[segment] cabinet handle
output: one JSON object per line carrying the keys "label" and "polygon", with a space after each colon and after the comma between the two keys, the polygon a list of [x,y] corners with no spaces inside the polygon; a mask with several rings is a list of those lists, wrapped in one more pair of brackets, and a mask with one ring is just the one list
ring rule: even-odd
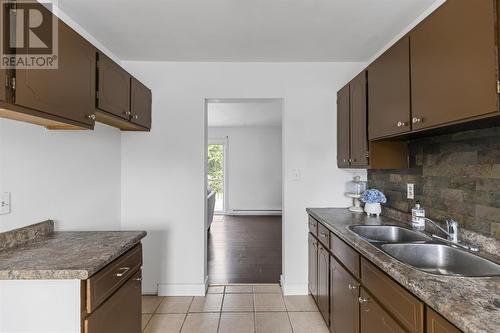
{"label": "cabinet handle", "polygon": [[408,123],[403,121],[399,121],[397,124],[397,127],[404,127],[408,125]]}
{"label": "cabinet handle", "polygon": [[326,237],[329,235],[323,232],[320,232],[320,234],[321,236],[326,238]]}
{"label": "cabinet handle", "polygon": [[138,115],[134,115],[133,118],[137,120],[139,117]]}
{"label": "cabinet handle", "polygon": [[358,299],[359,303],[361,304],[368,303],[369,301],[369,299],[365,298],[364,298],[360,296]]}
{"label": "cabinet handle", "polygon": [[88,119],[95,120],[96,118],[95,114],[91,114],[87,116]]}
{"label": "cabinet handle", "polygon": [[127,111],[123,113],[126,115],[129,116],[131,115],[131,112],[129,111]]}
{"label": "cabinet handle", "polygon": [[354,285],[349,284],[348,286],[349,290],[354,290],[358,288]]}
{"label": "cabinet handle", "polygon": [[343,161],[345,163],[347,163],[347,159],[344,158]]}
{"label": "cabinet handle", "polygon": [[115,274],[116,277],[121,277],[125,275],[130,269],[129,267],[124,267],[117,269],[121,272]]}
{"label": "cabinet handle", "polygon": [[137,278],[133,279],[135,281],[142,281],[143,280],[142,277]]}
{"label": "cabinet handle", "polygon": [[422,118],[414,117],[412,120],[412,121],[414,124],[418,123],[423,122],[423,119]]}

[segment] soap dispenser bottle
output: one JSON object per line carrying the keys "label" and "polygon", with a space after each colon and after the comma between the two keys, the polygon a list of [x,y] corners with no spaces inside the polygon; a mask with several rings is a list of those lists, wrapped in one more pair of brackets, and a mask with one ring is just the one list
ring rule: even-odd
{"label": "soap dispenser bottle", "polygon": [[425,229],[425,210],[421,205],[419,201],[418,202],[417,200],[415,205],[412,209],[412,228],[415,230],[420,231],[424,231]]}

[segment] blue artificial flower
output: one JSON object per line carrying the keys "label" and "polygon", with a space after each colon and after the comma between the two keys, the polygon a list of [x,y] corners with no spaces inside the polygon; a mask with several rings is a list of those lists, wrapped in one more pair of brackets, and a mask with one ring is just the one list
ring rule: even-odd
{"label": "blue artificial flower", "polygon": [[376,189],[367,189],[361,196],[361,201],[362,201],[366,203],[385,203],[388,201],[387,200],[384,194],[380,191]]}

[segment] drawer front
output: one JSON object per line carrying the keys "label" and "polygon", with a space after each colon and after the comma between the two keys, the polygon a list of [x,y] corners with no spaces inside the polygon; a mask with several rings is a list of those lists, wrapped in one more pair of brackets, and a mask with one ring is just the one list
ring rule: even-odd
{"label": "drawer front", "polygon": [[358,279],[360,278],[360,255],[353,249],[343,241],[331,232],[330,239],[330,250],[337,259]]}
{"label": "drawer front", "polygon": [[330,239],[330,232],[326,227],[319,223],[318,226],[318,240],[323,244],[326,249],[329,249]]}
{"label": "drawer front", "polygon": [[134,333],[141,332],[141,271],[137,271],[131,278],[109,298],[106,302],[87,318],[83,321],[84,333]]}
{"label": "drawer front", "polygon": [[118,258],[86,281],[86,305],[87,313],[91,313],[110,296],[134,274],[142,265],[142,246],[139,244]]}
{"label": "drawer front", "polygon": [[318,224],[319,224],[313,217],[309,216],[309,232],[313,234],[313,235],[317,237],[318,235]]}
{"label": "drawer front", "polygon": [[391,314],[403,324],[408,331],[413,332],[423,332],[424,328],[424,304],[387,276],[383,272],[363,258],[361,261],[361,279],[364,285],[380,302]]}

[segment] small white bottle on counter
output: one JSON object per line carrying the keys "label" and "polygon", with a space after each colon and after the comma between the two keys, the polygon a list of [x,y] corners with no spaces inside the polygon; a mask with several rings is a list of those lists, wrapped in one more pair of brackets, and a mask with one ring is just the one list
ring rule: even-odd
{"label": "small white bottle on counter", "polygon": [[421,207],[421,205],[419,201],[418,202],[417,200],[415,205],[412,209],[412,228],[415,230],[420,231],[424,231],[425,229],[425,209]]}

